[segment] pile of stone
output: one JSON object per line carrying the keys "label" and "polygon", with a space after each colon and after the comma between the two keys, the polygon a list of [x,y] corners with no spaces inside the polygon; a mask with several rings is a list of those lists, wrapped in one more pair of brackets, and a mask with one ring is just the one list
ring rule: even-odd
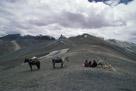
{"label": "pile of stone", "polygon": [[105,61],[102,60],[98,62],[98,66],[96,67],[103,69],[114,72],[116,72],[116,69],[112,67],[112,65]]}

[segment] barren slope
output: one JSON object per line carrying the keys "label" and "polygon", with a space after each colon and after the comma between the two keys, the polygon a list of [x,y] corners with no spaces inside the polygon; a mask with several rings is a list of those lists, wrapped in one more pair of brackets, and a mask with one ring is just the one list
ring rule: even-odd
{"label": "barren slope", "polygon": [[[121,54],[117,56],[115,53],[110,50],[105,49],[103,48],[106,52],[107,53],[103,53],[96,51],[98,50],[98,46],[92,46],[90,47],[86,45],[87,46],[78,46],[79,48],[76,47],[70,50],[66,53],[61,55],[62,57],[69,56],[70,60],[70,63],[65,62],[64,66],[65,67],[61,69],[59,64],[56,65],[56,69],[53,69],[51,61],[52,58],[45,59],[41,59],[41,69],[38,71],[35,66],[33,69],[35,70],[31,71],[28,65],[26,64],[13,67],[9,68],[1,69],[0,78],[0,91],[91,91],[89,90],[98,91],[135,91],[136,89],[135,85],[136,83],[136,69],[135,71],[136,66],[136,62],[126,58],[122,58]],[[107,70],[99,68],[86,68],[82,66],[83,63],[85,59],[91,60],[91,62],[94,58],[97,62],[105,56],[106,57],[106,62],[107,62],[113,66],[116,70],[116,72],[111,72]],[[111,54],[108,53],[112,52],[111,53]]]}
{"label": "barren slope", "polygon": [[[55,51],[59,49],[69,48],[68,52],[60,55],[62,57],[70,56],[69,57],[70,61],[69,63],[65,62],[63,67],[61,70],[60,65],[61,64],[56,64],[56,69],[53,69],[52,64],[52,59],[55,58],[56,54],[57,52],[53,54],[49,57],[41,57],[40,61],[41,63],[41,69],[37,70],[35,66],[33,67],[34,71],[30,71],[28,64],[21,64],[17,66],[16,65],[3,67],[4,63],[0,67],[0,91],[135,91],[136,89],[135,84],[136,86],[136,61],[126,56],[126,53],[121,53],[124,51],[121,51],[109,44],[101,40],[94,37],[91,37],[83,35],[84,36],[74,37],[67,40],[56,41],[49,44],[50,46],[47,45],[42,49],[47,48],[51,50],[49,51]],[[83,64],[86,59],[90,61],[94,60],[94,58],[97,62],[105,58],[106,58],[105,62],[109,63],[116,71],[116,72],[109,71],[105,69],[99,67],[95,68],[87,68],[83,67]],[[67,45],[67,43],[71,43],[73,45]],[[43,44],[45,43],[41,44],[39,45],[45,45]],[[89,37],[89,39],[86,38]]]}

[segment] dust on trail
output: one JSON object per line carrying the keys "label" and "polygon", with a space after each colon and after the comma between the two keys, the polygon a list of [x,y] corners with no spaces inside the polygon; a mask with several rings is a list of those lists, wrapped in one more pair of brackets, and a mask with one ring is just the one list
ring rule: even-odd
{"label": "dust on trail", "polygon": [[13,41],[10,42],[14,45],[15,48],[15,51],[17,51],[21,49],[20,47],[14,39]]}

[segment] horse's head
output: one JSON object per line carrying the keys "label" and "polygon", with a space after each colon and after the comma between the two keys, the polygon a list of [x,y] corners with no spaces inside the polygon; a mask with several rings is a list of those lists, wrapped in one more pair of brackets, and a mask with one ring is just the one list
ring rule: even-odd
{"label": "horse's head", "polygon": [[27,58],[25,58],[24,63],[30,62],[29,61],[29,59]]}
{"label": "horse's head", "polygon": [[68,56],[63,59],[67,61],[67,62],[71,62],[70,61]]}

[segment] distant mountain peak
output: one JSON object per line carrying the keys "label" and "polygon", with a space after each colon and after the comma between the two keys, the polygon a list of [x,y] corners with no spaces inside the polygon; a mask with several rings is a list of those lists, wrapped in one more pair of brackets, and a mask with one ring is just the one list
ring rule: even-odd
{"label": "distant mountain peak", "polygon": [[61,34],[59,38],[59,40],[66,39],[68,38],[66,37],[65,36]]}

